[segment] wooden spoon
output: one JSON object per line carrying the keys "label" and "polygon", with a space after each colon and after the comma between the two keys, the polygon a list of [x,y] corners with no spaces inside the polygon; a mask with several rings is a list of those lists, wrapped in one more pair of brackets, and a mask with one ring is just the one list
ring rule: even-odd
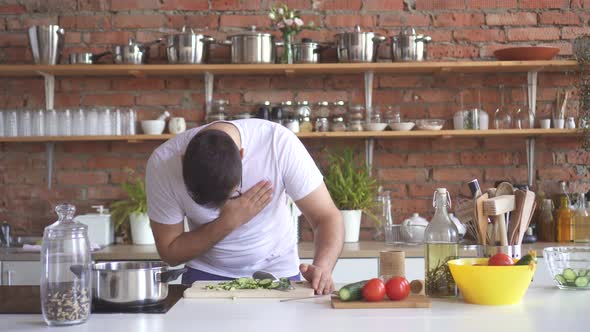
{"label": "wooden spoon", "polygon": [[475,203],[476,207],[476,218],[478,227],[479,239],[481,245],[486,245],[487,240],[487,236],[488,218],[484,213],[483,204],[484,200],[488,199],[488,194],[486,193],[477,198]]}
{"label": "wooden spoon", "polygon": [[[500,242],[502,246],[508,245],[508,237],[506,223],[506,218],[504,213],[497,219],[498,229],[500,236]],[[514,189],[512,185],[508,182],[503,182],[498,185],[496,192],[496,196],[510,195],[514,195]]]}
{"label": "wooden spoon", "polygon": [[515,209],[513,214],[510,219],[508,226],[508,240],[510,245],[515,245],[518,238],[517,232],[518,233],[520,229],[520,224],[521,216],[523,212],[523,208],[526,194],[526,192],[522,190],[516,190],[514,194],[515,196]]}

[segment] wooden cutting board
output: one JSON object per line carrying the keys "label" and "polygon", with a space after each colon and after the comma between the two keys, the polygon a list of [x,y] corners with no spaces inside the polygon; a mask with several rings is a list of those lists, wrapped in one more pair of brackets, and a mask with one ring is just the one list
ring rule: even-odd
{"label": "wooden cutting board", "polygon": [[386,300],[379,302],[356,301],[346,302],[341,301],[338,297],[332,297],[331,302],[332,307],[336,309],[363,309],[386,308],[431,308],[432,304],[431,300],[428,297],[420,295],[410,295],[405,299],[401,301],[394,301]]}
{"label": "wooden cutting board", "polygon": [[291,282],[295,289],[287,291],[260,289],[249,289],[229,291],[221,290],[211,290],[205,289],[205,286],[218,284],[220,281],[196,281],[191,287],[185,290],[184,295],[185,298],[261,298],[301,298],[314,296],[314,290],[310,287],[309,283],[304,281],[300,282]]}

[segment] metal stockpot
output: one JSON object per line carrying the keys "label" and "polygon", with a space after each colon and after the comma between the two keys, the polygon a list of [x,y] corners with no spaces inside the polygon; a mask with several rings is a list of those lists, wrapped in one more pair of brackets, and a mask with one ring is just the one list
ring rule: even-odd
{"label": "metal stockpot", "polygon": [[320,53],[323,48],[318,42],[314,42],[310,39],[302,39],[301,43],[295,43],[292,45],[293,51],[293,63],[320,63]]}
{"label": "metal stockpot", "polygon": [[162,40],[160,39],[147,43],[143,44],[135,42],[133,39],[129,39],[128,44],[124,45],[115,45],[113,48],[113,62],[116,64],[142,64],[146,63],[149,56],[149,51],[150,45],[158,43]]}
{"label": "metal stockpot", "polygon": [[167,41],[166,50],[168,62],[172,64],[178,63],[187,64],[200,64],[207,63],[209,58],[210,45],[216,41],[211,37],[206,35],[196,33],[190,28],[183,27],[181,33],[168,36],[165,41]]}
{"label": "metal stockpot", "polygon": [[391,51],[392,61],[424,61],[427,57],[426,50],[427,52],[427,43],[431,41],[431,37],[419,34],[417,34],[413,28],[406,28],[401,30],[398,36],[391,37]]}
{"label": "metal stockpot", "polygon": [[248,32],[231,36],[222,44],[231,46],[231,63],[236,64],[270,64],[275,63],[276,51],[275,47],[281,44],[279,43],[275,43],[275,37],[269,33],[264,33],[256,31],[256,27],[252,26]]}
{"label": "metal stockpot", "polygon": [[110,304],[126,306],[140,305],[158,303],[166,299],[168,295],[168,282],[176,279],[188,269],[185,268],[170,270],[168,264],[162,262],[150,261],[123,261],[119,262],[105,262],[93,264],[93,288],[92,292],[94,300]]}
{"label": "metal stockpot", "polygon": [[28,36],[33,57],[36,64],[45,64],[54,65],[60,62],[65,40],[65,31],[57,25],[49,25],[47,26],[33,26],[28,29]]}
{"label": "metal stockpot", "polygon": [[106,55],[111,54],[111,52],[104,52],[97,54],[95,54],[87,52],[82,52],[84,53],[73,53],[69,54],[69,64],[93,64],[97,62],[100,58]]}
{"label": "metal stockpot", "polygon": [[335,35],[336,41],[337,53],[339,62],[374,62],[377,58],[377,51],[380,43],[384,41],[385,37],[376,34],[372,32],[361,32],[360,26],[356,26],[353,32],[342,33]]}

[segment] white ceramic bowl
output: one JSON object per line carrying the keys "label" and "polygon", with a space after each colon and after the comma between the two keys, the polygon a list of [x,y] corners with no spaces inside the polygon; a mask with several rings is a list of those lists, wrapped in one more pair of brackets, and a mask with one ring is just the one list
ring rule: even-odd
{"label": "white ceramic bowl", "polygon": [[144,134],[149,135],[159,135],[163,133],[165,126],[165,121],[163,120],[144,120],[142,121],[141,122],[141,126],[144,133]]}
{"label": "white ceramic bowl", "polygon": [[412,130],[415,125],[415,123],[411,122],[402,122],[400,123],[390,123],[389,125],[393,131],[408,131]]}
{"label": "white ceramic bowl", "polygon": [[364,125],[364,129],[367,131],[383,131],[387,127],[387,123],[367,123],[365,124]]}
{"label": "white ceramic bowl", "polygon": [[416,126],[418,130],[440,130],[444,127],[445,120],[439,119],[423,119],[419,120],[416,120]]}

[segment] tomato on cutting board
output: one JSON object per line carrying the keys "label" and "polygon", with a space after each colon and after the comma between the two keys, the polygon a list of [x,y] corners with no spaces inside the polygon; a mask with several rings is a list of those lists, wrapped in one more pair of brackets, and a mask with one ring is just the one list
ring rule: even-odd
{"label": "tomato on cutting board", "polygon": [[371,302],[375,302],[382,301],[385,295],[385,287],[384,282],[377,278],[375,278],[368,281],[363,287],[362,292],[363,298],[367,301]]}
{"label": "tomato on cutting board", "polygon": [[399,301],[405,299],[410,293],[410,284],[408,280],[404,277],[396,276],[398,277],[393,277],[387,281],[386,286],[385,284],[386,293],[389,298],[394,301]]}
{"label": "tomato on cutting board", "polygon": [[498,253],[489,258],[488,263],[489,266],[510,266],[514,264],[514,263],[511,257],[506,254],[502,253]]}

